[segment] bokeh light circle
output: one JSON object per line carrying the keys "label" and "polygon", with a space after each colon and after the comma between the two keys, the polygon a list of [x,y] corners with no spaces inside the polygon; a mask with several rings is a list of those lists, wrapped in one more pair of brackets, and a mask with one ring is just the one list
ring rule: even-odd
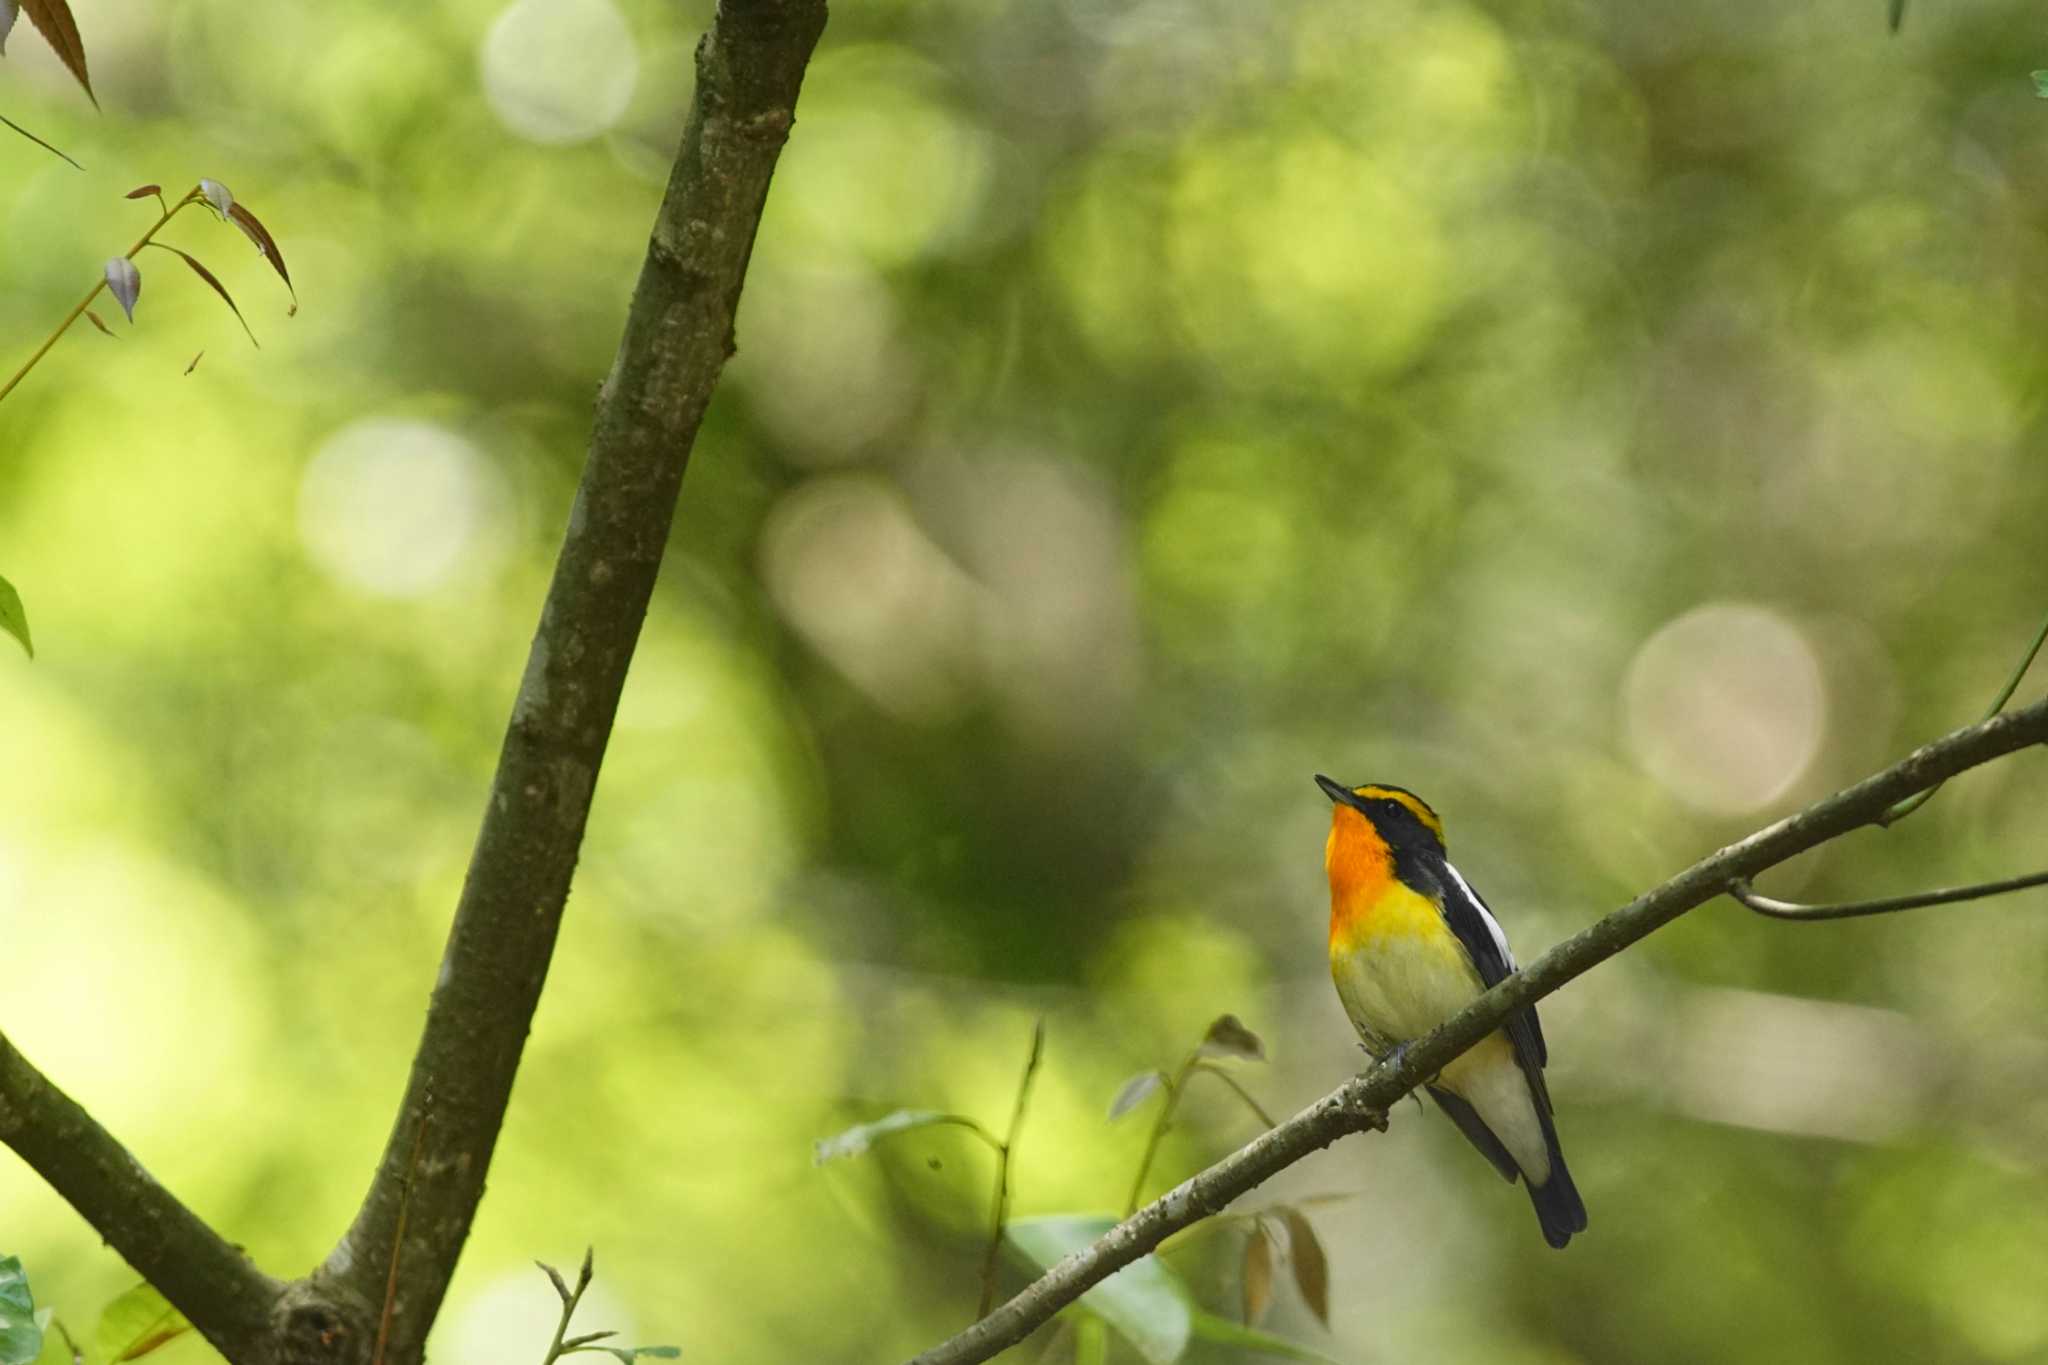
{"label": "bokeh light circle", "polygon": [[1740,815],[1763,807],[1784,794],[1806,770],[1819,748],[1827,720],[1825,688],[1816,650],[1797,627],[1776,612],[1750,604],[1712,603],[1691,610],[1662,626],[1638,650],[1628,670],[1623,695],[1628,741],[1639,764],[1684,804],[1713,815]]}
{"label": "bokeh light circle", "polygon": [[612,0],[517,0],[501,13],[484,38],[480,54],[481,79],[486,97],[499,120],[514,133],[535,142],[553,145],[584,141],[608,130],[624,115],[636,85],[639,61],[635,39]]}
{"label": "bokeh light circle", "polygon": [[412,420],[368,419],[347,425],[329,439],[306,468],[300,487],[299,526],[308,553],[327,574],[351,586],[384,597],[415,597],[435,590],[460,568],[495,554],[506,500],[497,473],[479,451],[461,436],[436,424]]}

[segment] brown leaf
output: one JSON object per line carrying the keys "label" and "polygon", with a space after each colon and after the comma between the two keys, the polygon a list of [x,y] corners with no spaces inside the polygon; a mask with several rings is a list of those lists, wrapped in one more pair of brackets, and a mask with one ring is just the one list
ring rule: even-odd
{"label": "brown leaf", "polygon": [[1326,1328],[1329,1322],[1329,1286],[1327,1257],[1311,1224],[1299,1210],[1290,1206],[1279,1210],[1287,1228],[1290,1259],[1296,1284],[1306,1304]]}
{"label": "brown leaf", "polygon": [[1199,1050],[1205,1055],[1237,1058],[1243,1060],[1264,1061],[1266,1056],[1262,1041],[1233,1014],[1226,1013],[1218,1017],[1210,1026]]}
{"label": "brown leaf", "polygon": [[1272,1244],[1262,1221],[1254,1224],[1246,1244],[1242,1275],[1242,1320],[1248,1325],[1255,1325],[1261,1321],[1270,1307],[1273,1296],[1274,1253]]}
{"label": "brown leaf", "polygon": [[162,188],[160,184],[145,184],[128,192],[124,197],[131,200],[141,199],[160,194]]}
{"label": "brown leaf", "polygon": [[79,82],[97,109],[97,100],[90,84],[85,51],[77,26],[66,0],[21,0],[21,8],[57,54],[60,60]]}
{"label": "brown leaf", "polygon": [[112,331],[102,319],[92,309],[87,309],[85,315],[91,324],[102,333],[118,340],[118,335]]}
{"label": "brown leaf", "polygon": [[234,300],[216,276],[193,256],[179,249],[160,242],[152,242],[149,244],[172,252],[185,261],[191,269],[223,299],[234,313],[252,342],[260,348]]}
{"label": "brown leaf", "polygon": [[274,239],[268,230],[244,205],[237,201],[230,206],[227,214],[257,246],[286,284],[296,310],[296,293],[287,269]]}

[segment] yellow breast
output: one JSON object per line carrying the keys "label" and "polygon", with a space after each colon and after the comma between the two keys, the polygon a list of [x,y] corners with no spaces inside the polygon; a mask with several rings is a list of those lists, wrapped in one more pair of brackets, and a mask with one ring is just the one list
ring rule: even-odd
{"label": "yellow breast", "polygon": [[1394,875],[1392,853],[1369,821],[1353,809],[1339,805],[1335,810],[1325,858],[1331,893],[1329,949],[1334,983],[1349,1016],[1375,1055],[1427,1032],[1482,992],[1480,978],[1434,902],[1405,885]]}
{"label": "yellow breast", "polygon": [[1481,981],[1462,947],[1432,902],[1396,881],[1369,908],[1355,909],[1331,938],[1332,977],[1346,1012],[1374,1052],[1381,1055],[1395,1044],[1422,1036],[1482,993]]}

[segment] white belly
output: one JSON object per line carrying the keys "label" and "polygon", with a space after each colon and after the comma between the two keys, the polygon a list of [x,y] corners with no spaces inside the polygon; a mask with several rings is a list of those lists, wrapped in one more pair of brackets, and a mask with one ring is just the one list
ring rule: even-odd
{"label": "white belly", "polygon": [[1482,994],[1481,982],[1454,938],[1446,931],[1439,936],[1404,934],[1369,934],[1350,951],[1333,959],[1333,980],[1347,1012],[1377,1056],[1394,1046],[1423,1036]]}
{"label": "white belly", "polygon": [[[1422,1037],[1480,995],[1484,986],[1457,941],[1446,931],[1440,936],[1402,932],[1365,933],[1349,951],[1332,958],[1333,980],[1348,1014],[1374,1056],[1383,1056],[1396,1045]],[[1497,1031],[1454,1060],[1432,1082],[1465,1096],[1531,1180],[1540,1184],[1549,1178],[1549,1160],[1534,1100],[1505,1034]]]}

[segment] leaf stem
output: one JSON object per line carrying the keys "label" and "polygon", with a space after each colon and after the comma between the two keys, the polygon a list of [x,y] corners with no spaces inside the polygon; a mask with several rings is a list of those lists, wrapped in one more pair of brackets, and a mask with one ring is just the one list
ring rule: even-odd
{"label": "leaf stem", "polygon": [[1269,1115],[1257,1101],[1227,1069],[1212,1061],[1204,1060],[1196,1064],[1195,1070],[1216,1076],[1238,1096],[1267,1128],[1277,1127],[1277,1121]]}
{"label": "leaf stem", "polygon": [[1041,1017],[1035,1024],[1031,1048],[1020,1081],[1006,1138],[997,1147],[997,1174],[989,1239],[984,1255],[981,1277],[981,1294],[976,1319],[986,1316],[993,1306],[999,1255],[1003,1233],[1006,1226],[1010,1196],[1009,1173],[1011,1160],[1026,1111],[1030,1092],[1042,1058],[1044,1039],[1044,1022]]}
{"label": "leaf stem", "polygon": [[[20,368],[0,386],[0,400],[4,400],[53,347],[62,336],[84,313],[107,284],[101,277]],[[196,185],[174,205],[166,207],[162,215],[124,255],[132,260],[178,212],[199,198],[200,193]]]}
{"label": "leaf stem", "polygon": [[961,1127],[979,1139],[1000,1157],[1007,1145],[985,1126],[969,1116],[949,1113],[933,1117],[932,1123]]}
{"label": "leaf stem", "polygon": [[552,1365],[568,1352],[565,1340],[574,1314],[582,1296],[593,1278],[593,1256],[588,1249],[575,1288],[564,1293],[564,1287],[553,1271],[548,1272],[555,1282],[563,1306],[556,1331],[542,1365]]}
{"label": "leaf stem", "polygon": [[1239,1097],[1269,1130],[1278,1124],[1226,1068],[1204,1057],[1201,1046],[1196,1046],[1170,1077],[1161,1077],[1167,1096],[1152,1126],[1128,1197],[1124,1216],[1128,1218],[1138,1207],[1147,1176],[1187,1082],[1197,1073],[1214,1075]]}
{"label": "leaf stem", "polygon": [[[2030,646],[1998,695],[1981,718],[1987,721],[1998,714],[2009,701],[2048,639],[2048,614],[2045,615]],[[1938,783],[1894,805],[1879,816],[1876,823],[1883,827],[1888,827],[1919,809],[1939,790],[1942,783]]]}

